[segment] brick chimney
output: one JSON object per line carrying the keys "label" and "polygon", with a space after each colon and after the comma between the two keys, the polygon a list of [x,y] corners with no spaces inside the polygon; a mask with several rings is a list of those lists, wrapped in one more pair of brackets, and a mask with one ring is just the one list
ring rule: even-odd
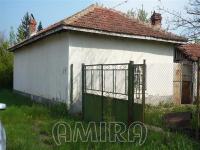
{"label": "brick chimney", "polygon": [[162,17],[160,13],[157,13],[154,11],[151,17],[151,25],[156,28],[159,29],[161,28],[161,25]]}
{"label": "brick chimney", "polygon": [[36,27],[37,23],[33,15],[34,14],[31,14],[29,26],[29,29],[30,35],[34,35],[36,32]]}

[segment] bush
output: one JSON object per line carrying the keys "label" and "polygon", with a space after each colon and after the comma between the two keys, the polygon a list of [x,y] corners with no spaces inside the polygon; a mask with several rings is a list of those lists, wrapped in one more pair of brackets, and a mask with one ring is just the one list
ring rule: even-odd
{"label": "bush", "polygon": [[9,46],[8,42],[1,40],[0,43],[0,88],[12,88],[13,82],[13,55],[12,53],[7,51],[7,50]]}

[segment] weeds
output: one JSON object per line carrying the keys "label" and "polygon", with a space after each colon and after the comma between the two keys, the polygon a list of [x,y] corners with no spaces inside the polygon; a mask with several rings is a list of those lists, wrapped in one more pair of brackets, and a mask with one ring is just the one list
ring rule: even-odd
{"label": "weeds", "polygon": [[[86,142],[84,143],[79,140],[78,142],[63,143],[61,146],[57,146],[53,140],[51,133],[52,127],[56,122],[60,121],[64,121],[74,126],[76,121],[82,121],[78,118],[74,118],[69,115],[65,105],[59,104],[55,106],[49,105],[44,105],[38,104],[33,102],[29,99],[20,95],[16,94],[9,90],[0,90],[0,102],[6,103],[8,107],[5,111],[0,111],[0,119],[3,123],[5,127],[7,136],[7,149],[12,150],[50,150],[83,149],[137,149],[141,150],[146,149],[148,150],[153,149],[187,149],[191,150],[200,148],[200,144],[185,136],[177,133],[173,134],[162,133],[149,130],[148,133],[147,139],[144,145],[140,146],[136,144],[132,143],[123,143],[117,142],[113,143],[105,142],[100,143]],[[162,126],[161,118],[163,114],[172,110],[172,111],[193,110],[192,106],[181,107],[168,105],[158,106],[146,106],[146,123],[154,125]],[[83,121],[83,126],[87,127],[88,123]]]}

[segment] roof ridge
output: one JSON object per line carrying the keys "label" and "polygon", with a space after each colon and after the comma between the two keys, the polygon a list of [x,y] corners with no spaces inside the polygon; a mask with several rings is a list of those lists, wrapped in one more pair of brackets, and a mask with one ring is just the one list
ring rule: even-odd
{"label": "roof ridge", "polygon": [[112,8],[110,8],[96,4],[91,4],[93,5],[90,5],[84,9],[78,12],[73,15],[61,20],[61,21],[58,22],[52,25],[59,24],[59,23],[62,24],[69,25],[77,20],[86,14],[92,11],[96,8],[102,9],[104,10],[108,10],[118,14],[130,20],[142,25],[155,31],[162,32],[163,34],[167,34],[171,36],[182,37],[180,36],[179,36],[171,32],[167,31],[162,28],[154,28],[150,23],[146,23],[141,21],[133,16],[130,16],[123,12]]}
{"label": "roof ridge", "polygon": [[[59,21],[49,26],[38,32],[34,35],[14,46],[9,49],[13,50],[18,48],[31,42],[39,39],[53,33],[58,32],[58,31],[68,29],[63,27],[68,27],[72,26],[76,28],[75,30],[81,28],[89,29],[93,29],[93,31],[90,31],[96,33],[95,30],[105,31],[105,34],[111,35],[113,35],[109,33],[120,34],[116,36],[141,36],[141,39],[156,38],[151,40],[157,40],[165,42],[170,42],[175,43],[186,42],[187,40],[186,38],[167,31],[161,29],[159,30],[152,27],[149,23],[145,23],[137,19],[135,18],[137,17],[132,17],[121,11],[114,9],[98,5],[99,4],[93,4],[73,15],[69,17]],[[91,14],[93,9],[95,15]],[[117,26],[117,25],[120,21],[120,25],[122,26]],[[101,14],[101,17],[96,16]],[[114,20],[113,17],[117,17]],[[96,13],[94,9],[98,10],[96,11]],[[136,38],[140,38],[138,37],[133,37]],[[71,30],[73,29],[69,29],[67,30]],[[97,19],[100,18],[100,20]]]}
{"label": "roof ridge", "polygon": [[[89,12],[95,9],[96,8],[104,9],[109,10],[113,12],[118,13],[118,14],[123,16],[133,21],[137,21],[136,22],[151,28],[154,29],[151,24],[143,22],[139,20],[133,16],[130,16],[123,12],[115,9],[114,8],[110,8],[106,7],[96,4],[91,4],[91,5],[80,11],[71,16],[68,17],[60,21],[61,22],[63,21],[64,23],[69,24],[73,22],[79,18],[83,16]],[[158,31],[158,29],[155,30]]]}

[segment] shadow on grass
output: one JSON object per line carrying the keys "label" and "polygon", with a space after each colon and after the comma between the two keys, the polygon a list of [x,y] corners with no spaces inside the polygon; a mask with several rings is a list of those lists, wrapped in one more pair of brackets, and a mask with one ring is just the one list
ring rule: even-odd
{"label": "shadow on grass", "polygon": [[31,106],[33,103],[29,98],[25,97],[13,92],[12,90],[8,89],[1,89],[0,92],[0,103],[4,103],[8,106],[6,107],[13,106],[19,106],[26,105]]}
{"label": "shadow on grass", "polygon": [[[68,110],[67,105],[63,103],[51,104],[44,104],[33,101],[28,97],[18,94],[9,89],[1,89],[0,92],[0,103],[5,103],[7,106],[7,108],[13,107],[22,108],[26,107],[31,108],[33,109],[38,107],[42,107],[42,109],[44,109],[49,112],[49,116],[51,116],[53,118],[60,118],[67,117],[68,115]],[[37,113],[36,111],[35,113]]]}

